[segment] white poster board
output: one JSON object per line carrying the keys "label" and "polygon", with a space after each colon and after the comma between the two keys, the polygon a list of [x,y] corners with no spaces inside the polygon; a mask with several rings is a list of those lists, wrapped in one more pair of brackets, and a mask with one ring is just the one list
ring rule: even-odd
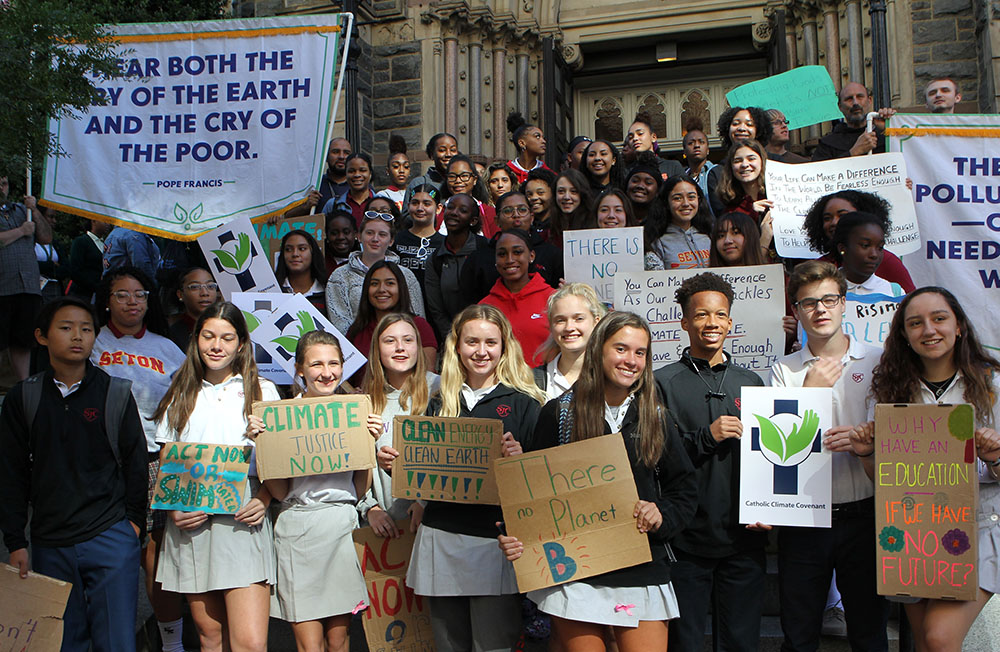
{"label": "white poster board", "polygon": [[242,217],[221,226],[199,237],[198,242],[207,262],[209,269],[224,296],[228,301],[235,292],[281,292],[269,259],[268,252],[264,250],[249,219]]}
{"label": "white poster board", "polygon": [[277,307],[288,299],[290,295],[277,292],[262,293],[252,292],[247,293],[237,292],[232,294],[230,301],[241,310],[245,318],[254,348],[255,358],[259,374],[277,384],[282,385],[292,385],[292,376],[271,355],[264,347],[257,343],[259,336],[254,334],[262,322],[269,320],[271,314]]}
{"label": "white poster board", "polygon": [[684,280],[701,273],[710,272],[717,274],[733,286],[735,299],[731,312],[733,324],[724,346],[734,362],[756,372],[765,380],[774,361],[784,354],[785,339],[782,322],[785,311],[783,270],[779,264],[746,267],[705,268],[620,274],[616,278],[616,309],[633,312],[646,319],[652,331],[652,362],[654,370],[680,359],[683,351],[689,344],[688,336],[681,328],[682,312],[673,295]]}
{"label": "white poster board", "polygon": [[848,292],[846,296],[846,306],[843,324],[843,331],[861,342],[882,349],[889,332],[889,328],[903,296],[894,297],[882,294],[873,294],[861,295]]}
{"label": "white poster board", "polygon": [[744,430],[741,438],[739,523],[817,527],[831,527],[833,454],[822,446],[822,434],[832,426],[832,388],[743,387],[741,395],[741,418]]}
{"label": "white poster board", "polygon": [[890,203],[891,230],[886,239],[886,248],[900,256],[920,249],[920,232],[917,223],[912,194],[906,187],[907,165],[900,154],[878,154],[869,156],[849,157],[811,163],[788,164],[768,160],[765,172],[768,199],[774,202],[772,210],[775,244],[778,254],[787,258],[813,259],[820,255],[809,248],[803,226],[805,216],[811,206],[824,195],[850,189],[877,194]]}
{"label": "white poster board", "polygon": [[593,286],[603,304],[614,305],[616,274],[643,272],[644,266],[643,227],[628,227],[611,229],[587,229],[564,231],[563,239],[564,273],[566,282],[580,282]]}

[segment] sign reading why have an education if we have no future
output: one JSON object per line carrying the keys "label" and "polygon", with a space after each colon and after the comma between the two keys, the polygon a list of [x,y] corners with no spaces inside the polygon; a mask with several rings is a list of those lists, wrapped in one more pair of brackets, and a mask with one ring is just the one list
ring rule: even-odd
{"label": "sign reading why have an education if we have no future", "polygon": [[51,120],[49,130],[63,156],[51,155],[46,161],[41,204],[60,210],[129,226],[153,234],[186,241],[239,217],[252,219],[283,212],[304,200],[310,187],[319,185],[326,158],[326,131],[337,109],[339,77],[343,70],[341,24],[349,14],[316,14],[312,15],[180,23],[146,23],[109,26],[121,53],[120,78],[92,80],[105,104],[88,106],[88,111]]}
{"label": "sign reading why have an education if we have no future", "polygon": [[651,560],[648,536],[637,529],[633,511],[639,498],[621,433],[617,433],[497,460],[495,467],[507,533],[524,543],[524,553],[514,564],[519,590],[529,591],[636,565]]}
{"label": "sign reading why have an education if we have no future", "polygon": [[395,416],[393,423],[393,446],[399,453],[392,465],[392,497],[397,498],[435,500],[464,503],[499,504],[499,497],[492,462],[502,456],[503,421],[496,419],[403,416]]}
{"label": "sign reading why have an education if we have no future", "polygon": [[594,288],[601,302],[610,305],[614,303],[615,276],[620,273],[636,273],[644,271],[643,230],[640,226],[627,228],[568,230],[563,233],[563,249],[565,277],[566,282],[582,282]]}
{"label": "sign reading why have an education if we have no future", "polygon": [[690,339],[681,327],[682,310],[675,300],[675,293],[683,281],[700,273],[711,272],[719,275],[733,286],[735,299],[731,312],[733,324],[724,346],[734,362],[754,371],[766,379],[772,364],[783,354],[785,343],[782,321],[785,309],[784,294],[784,274],[779,264],[758,266],[676,270],[620,274],[616,276],[615,309],[633,312],[645,318],[650,326],[653,340],[651,348],[652,362],[654,369],[679,360]]}
{"label": "sign reading why have an education if we have no future", "polygon": [[369,527],[354,530],[352,535],[365,582],[369,603],[363,614],[364,631],[370,652],[432,652],[436,649],[430,623],[429,605],[425,598],[417,595],[405,582],[415,537],[410,530],[410,520],[395,521],[400,537],[380,537]]}
{"label": "sign reading why have an education if we have no future", "polygon": [[739,523],[816,527],[830,527],[832,514],[832,482],[833,454],[822,445],[822,434],[832,426],[832,408],[833,396],[831,388],[773,387],[743,387],[741,393],[741,417],[744,432],[740,442],[740,468]]}
{"label": "sign reading why have an education if we have no future", "polygon": [[210,514],[233,514],[241,507],[246,486],[252,448],[248,446],[235,446],[206,443],[182,442],[171,442],[164,445],[160,453],[160,466],[155,483],[151,505],[152,509],[174,510],[191,512],[200,511]]}
{"label": "sign reading why have an education if we have no future", "polygon": [[353,394],[253,403],[253,414],[263,420],[266,430],[256,438],[256,458],[258,475],[262,481],[277,478],[290,478],[375,468],[375,456],[373,440],[367,428],[367,418],[371,410],[369,396],[361,394]]}
{"label": "sign reading why have an education if we have no future", "polygon": [[60,649],[63,635],[63,617],[72,587],[70,583],[29,571],[28,578],[22,579],[17,569],[7,564],[0,564],[0,652],[52,652]]}
{"label": "sign reading why have an education if we have no future", "polygon": [[878,404],[875,411],[875,516],[878,594],[901,595],[924,598],[976,600],[979,590],[977,560],[977,510],[979,483],[978,462],[974,440],[975,418],[972,405],[901,405]]}

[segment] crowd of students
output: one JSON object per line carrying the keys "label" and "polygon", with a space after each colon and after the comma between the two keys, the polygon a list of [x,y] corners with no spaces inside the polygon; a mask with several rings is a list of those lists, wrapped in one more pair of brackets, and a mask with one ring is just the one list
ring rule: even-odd
{"label": "crowd of students", "polygon": [[[143,271],[153,256],[106,253],[99,282],[81,280],[82,294],[55,292],[42,307],[32,336],[45,354],[32,357],[40,371],[9,391],[0,414],[0,524],[12,564],[73,582],[65,619],[64,650],[132,650],[137,574],[141,564],[166,652],[181,651],[182,596],[187,600],[203,650],[266,650],[269,615],[291,622],[299,650],[346,651],[352,615],[368,607],[368,596],[351,540],[352,529],[368,525],[380,536],[398,536],[397,520],[408,517],[416,537],[406,583],[427,600],[437,650],[512,650],[522,630],[522,604],[511,562],[523,553],[523,543],[505,533],[500,507],[391,498],[392,418],[401,414],[500,418],[505,457],[605,435],[624,438],[639,499],[630,515],[649,540],[652,561],[526,595],[551,621],[552,650],[701,650],[709,612],[720,649],[753,650],[759,641],[768,523],[738,523],[740,390],[764,382],[723,352],[736,313],[752,310],[720,275],[707,270],[682,282],[675,295],[689,343],[680,360],[653,372],[650,327],[640,315],[606,309],[590,286],[564,282],[562,242],[567,230],[642,226],[645,268],[652,270],[782,263],[786,271],[785,354],[772,368],[768,385],[834,388],[833,427],[822,436],[833,457],[833,527],[778,529],[781,618],[786,650],[816,650],[832,581],[842,597],[849,641],[854,650],[886,650],[887,602],[876,592],[873,467],[875,402],[970,403],[975,408],[979,487],[979,598],[970,602],[920,600],[905,604],[919,650],[957,650],[979,611],[1000,586],[998,361],[982,346],[962,307],[944,287],[916,288],[899,259],[883,251],[892,207],[874,194],[848,190],[824,196],[810,209],[803,225],[817,260],[782,260],[775,251],[763,172],[768,159],[793,162],[784,115],[767,107],[732,107],[717,122],[727,156],[712,166],[702,125],[689,124],[683,141],[686,165],[661,157],[649,116],[637,115],[622,151],[608,141],[576,137],[558,174],[544,166],[545,134],[515,113],[508,122],[517,157],[485,167],[458,152],[456,137],[437,133],[426,146],[430,169],[412,180],[405,144],[393,138],[386,168],[390,186],[375,193],[371,159],[340,137],[331,141],[324,182],[284,219],[314,208],[326,213],[324,248],[305,230],[284,235],[275,272],[283,291],[303,294],[367,356],[368,365],[346,384],[338,339],[319,330],[303,335],[295,352],[295,376],[304,397],[329,396],[349,386],[370,396],[373,410],[367,421],[379,463],[375,470],[259,482],[252,467],[239,512],[231,515],[149,510],[162,445],[174,441],[252,446],[265,425],[251,414],[252,403],[292,394],[259,376],[244,314],[225,300],[205,263],[174,272],[170,284]],[[844,334],[847,292],[903,296],[882,351]],[[849,83],[840,94],[847,125],[870,99]],[[49,229],[21,227],[3,242],[52,242]],[[877,137],[859,133],[856,148],[878,148]],[[104,232],[92,225],[91,242]]]}

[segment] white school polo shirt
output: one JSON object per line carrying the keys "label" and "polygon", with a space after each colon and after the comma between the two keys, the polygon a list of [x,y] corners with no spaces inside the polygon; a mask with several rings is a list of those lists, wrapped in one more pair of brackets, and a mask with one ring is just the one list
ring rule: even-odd
{"label": "white school polo shirt", "polygon": [[[881,352],[848,336],[850,341],[848,350],[842,360],[843,373],[833,387],[833,425],[854,426],[868,421],[868,396],[874,367],[878,364]],[[873,481],[866,474],[861,460],[848,452],[833,453],[832,499],[834,504],[858,501],[874,495]],[[773,365],[768,384],[777,387],[802,387],[809,367],[820,358],[812,354],[807,345],[799,351],[783,357]]]}

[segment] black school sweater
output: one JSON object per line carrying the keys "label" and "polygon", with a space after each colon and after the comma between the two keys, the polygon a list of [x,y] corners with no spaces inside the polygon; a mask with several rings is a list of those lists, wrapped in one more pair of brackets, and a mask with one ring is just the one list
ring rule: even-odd
{"label": "black school sweater", "polygon": [[[541,406],[536,400],[508,386],[501,384],[484,397],[470,410],[462,398],[460,417],[468,417],[498,419],[503,421],[505,432],[510,431],[525,451],[533,450],[532,436]],[[503,519],[501,508],[497,505],[467,504],[428,500],[421,524],[448,532],[495,539],[499,532],[495,524]],[[440,398],[436,396],[431,399],[427,412],[431,417],[439,414],[441,406]]]}
{"label": "black school sweater", "polygon": [[125,518],[144,530],[148,479],[146,442],[135,401],[130,394],[119,431],[119,445],[122,467],[118,467],[104,425],[104,410],[110,379],[108,375],[88,362],[84,378],[79,388],[64,399],[55,384],[51,370],[45,373],[40,401],[30,436],[23,407],[23,384],[19,383],[8,393],[0,413],[0,525],[7,548],[13,551],[27,546],[25,528],[28,522],[28,505],[32,506],[31,531],[33,544],[48,547],[64,547],[87,541]]}
{"label": "black school sweater", "polygon": [[[667,542],[683,530],[694,513],[698,498],[696,491],[694,470],[670,418],[666,419],[667,429],[663,454],[654,470],[639,462],[638,439],[638,400],[633,400],[629,406],[623,421],[621,430],[640,500],[657,503],[664,520],[657,531],[648,533],[652,561],[579,580],[595,586],[622,587],[636,587],[660,585],[670,581],[670,573]],[[533,439],[535,450],[558,446],[559,430],[559,401],[553,400],[546,404],[539,415]],[[604,421],[604,434],[611,434],[611,428]]]}
{"label": "black school sweater", "polygon": [[[654,375],[667,405],[669,414],[675,421],[685,448],[694,465],[698,491],[697,510],[689,525],[672,541],[675,547],[689,554],[707,558],[721,558],[743,551],[762,548],[766,543],[766,533],[748,531],[739,521],[739,502],[740,440],[732,438],[717,443],[709,427],[721,415],[740,417],[740,409],[737,403],[743,386],[762,386],[763,382],[757,374],[728,361],[710,368],[707,361],[693,358],[686,348],[681,360],[657,370]],[[725,398],[710,397],[709,392],[725,393]]]}

